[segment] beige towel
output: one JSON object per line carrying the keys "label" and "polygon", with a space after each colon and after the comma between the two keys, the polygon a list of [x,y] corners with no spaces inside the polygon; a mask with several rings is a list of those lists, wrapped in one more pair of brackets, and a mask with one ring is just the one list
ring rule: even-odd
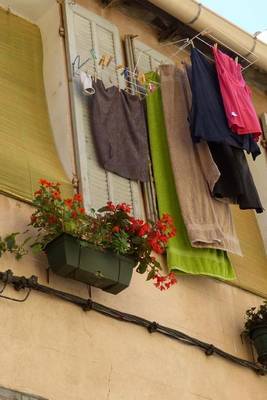
{"label": "beige towel", "polygon": [[187,97],[189,89],[189,85],[185,71],[178,70],[174,65],[163,65],[160,67],[161,77],[161,88],[167,135],[176,188],[179,199],[183,217],[187,230],[190,242],[193,247],[206,247],[224,250],[241,255],[241,251],[238,238],[237,238],[232,220],[230,209],[228,204],[222,203],[211,197],[210,191],[217,180],[219,176],[217,167],[212,158],[207,144],[193,144],[187,119],[191,100]]}

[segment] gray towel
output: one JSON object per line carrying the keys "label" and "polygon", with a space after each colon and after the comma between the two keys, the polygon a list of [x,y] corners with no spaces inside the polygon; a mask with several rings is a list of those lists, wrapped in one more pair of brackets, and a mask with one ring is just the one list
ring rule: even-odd
{"label": "gray towel", "polygon": [[187,117],[189,112],[190,102],[190,97],[187,96],[190,88],[186,73],[178,69],[172,65],[164,65],[160,67],[161,77],[161,88],[166,127],[172,166],[176,188],[181,208],[183,218],[186,226],[189,239],[193,247],[202,247],[218,249],[229,251],[240,255],[241,251],[238,239],[235,232],[230,211],[229,205],[218,201],[211,197],[210,189],[218,178],[218,174],[216,175],[217,168],[212,158],[207,144],[203,143],[201,147],[194,145],[192,141]]}
{"label": "gray towel", "polygon": [[144,181],[148,181],[148,153],[147,132],[144,105],[138,96],[130,94],[123,90],[119,90],[116,86],[105,88],[101,80],[97,80],[93,85],[95,92],[89,99],[92,132],[99,162],[104,169],[108,170],[128,179]]}

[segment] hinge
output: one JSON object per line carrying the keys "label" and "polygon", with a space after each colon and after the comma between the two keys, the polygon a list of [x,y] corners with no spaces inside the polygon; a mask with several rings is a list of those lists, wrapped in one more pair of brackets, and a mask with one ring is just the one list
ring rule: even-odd
{"label": "hinge", "polygon": [[65,37],[65,30],[63,26],[60,26],[59,29],[59,34],[61,37]]}
{"label": "hinge", "polygon": [[73,188],[75,193],[79,193],[79,179],[76,174],[73,173],[72,184]]}

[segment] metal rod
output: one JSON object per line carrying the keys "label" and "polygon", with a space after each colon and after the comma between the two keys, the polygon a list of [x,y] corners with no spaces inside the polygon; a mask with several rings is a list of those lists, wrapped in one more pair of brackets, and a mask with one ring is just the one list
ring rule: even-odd
{"label": "metal rod", "polygon": [[[255,54],[253,52],[249,53],[252,54],[256,59],[254,62],[252,62],[244,56],[238,52],[234,50],[223,42],[214,36],[212,34],[208,33],[208,36],[212,38],[215,42],[219,42],[220,43],[226,48],[232,52],[236,54],[241,57],[241,58],[245,60],[250,64],[254,63],[256,61],[257,61],[257,58]],[[239,46],[248,51],[250,51],[249,50],[242,46]]]}

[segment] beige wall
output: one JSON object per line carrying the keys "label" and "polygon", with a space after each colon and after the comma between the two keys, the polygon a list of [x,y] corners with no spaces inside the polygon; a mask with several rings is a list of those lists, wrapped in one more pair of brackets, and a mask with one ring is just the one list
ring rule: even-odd
{"label": "beige wall", "polygon": [[[21,304],[0,299],[0,335],[2,344],[1,359],[0,386],[35,394],[54,400],[148,400],[152,399],[183,400],[265,400],[267,391],[267,377],[260,377],[251,371],[214,356],[208,358],[199,350],[156,334],[151,335],[142,328],[113,320],[92,311],[86,313],[76,306],[33,291],[26,303]],[[212,279],[192,277],[179,277],[178,284],[168,291],[162,293],[155,289],[151,283],[146,283],[143,276],[135,274],[130,288],[118,295],[114,296],[93,288],[92,293],[93,300],[129,313],[137,315],[183,331],[240,357],[251,359],[250,348],[241,342],[240,336],[243,326],[243,316],[246,309],[261,302],[261,298],[237,288]],[[53,49],[62,49],[55,55],[61,72],[46,73],[46,84],[49,108],[54,130],[62,133],[61,141],[65,140],[64,133],[69,137],[62,153],[71,159],[70,122],[66,97],[67,83],[65,77],[61,38],[56,35],[58,18],[56,4],[39,21],[43,36],[53,35]],[[79,2],[108,18],[118,26],[122,34],[129,33],[139,34],[139,39],[157,49],[155,31],[139,22],[132,20],[113,9],[102,11],[93,0],[84,0]],[[0,219],[1,233],[23,230],[29,219],[31,207],[0,195]],[[17,262],[10,255],[0,258],[0,271],[10,268],[18,275],[38,275],[40,283],[46,284],[46,259],[44,255],[34,256],[30,255]],[[86,286],[51,274],[49,286],[88,298],[88,291]],[[53,116],[53,107],[57,107],[58,114],[67,110],[67,115]],[[23,295],[9,289],[9,295],[19,296]],[[46,27],[50,27],[51,32],[46,32]],[[55,96],[52,87],[57,91]],[[265,96],[262,100],[267,103]]]}
{"label": "beige wall", "polygon": [[[82,400],[87,399],[110,400],[168,399],[195,400],[200,399],[220,400],[245,399],[266,400],[267,378],[258,376],[251,371],[214,356],[208,358],[200,350],[163,337],[156,333],[151,335],[142,328],[113,320],[92,311],[86,313],[76,306],[33,291],[26,303],[21,304],[1,299],[0,312],[2,319],[0,326],[0,336],[2,343],[1,359],[0,386],[37,394],[53,400]],[[233,354],[250,359],[250,350],[240,339],[244,311],[252,304],[259,304],[261,298],[213,279],[189,277],[180,277],[177,285],[167,292],[161,293],[135,273],[131,287],[115,297],[93,288],[92,293],[93,300],[183,331],[205,341],[212,343]],[[29,206],[0,195],[0,221],[2,233],[24,228],[31,211]],[[36,257],[28,256],[16,263],[12,257],[7,256],[0,258],[0,271],[11,267],[17,275],[38,275],[40,283],[47,284],[45,270],[47,266],[45,255]],[[87,298],[87,286],[50,274],[50,286]],[[7,294],[22,297],[23,293],[13,292],[10,288]]]}

